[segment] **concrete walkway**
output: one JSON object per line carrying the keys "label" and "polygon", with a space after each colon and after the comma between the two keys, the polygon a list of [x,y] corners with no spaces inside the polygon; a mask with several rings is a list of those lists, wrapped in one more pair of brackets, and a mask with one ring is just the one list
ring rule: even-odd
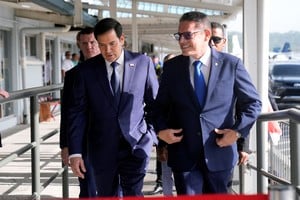
{"label": "concrete walkway", "polygon": [[[31,165],[30,150],[20,157],[11,162],[3,167],[0,168],[0,200],[24,199],[31,199]],[[41,176],[40,180],[42,184],[51,176],[58,171],[61,166],[60,149],[58,144],[59,138],[59,134],[57,134],[47,140],[41,145],[40,150],[41,151],[40,156]],[[29,127],[19,126],[15,128],[7,131],[2,134],[4,137],[2,140],[3,146],[0,150],[0,160],[9,154],[24,146],[30,142],[30,131]],[[43,190],[41,194],[41,199],[58,198],[62,198],[62,181],[61,177],[59,177]],[[155,185],[156,174],[155,173],[155,148],[153,148],[153,156],[150,162],[149,169],[146,176],[143,190],[146,196],[151,191]],[[40,131],[42,136],[50,132],[55,129],[59,129],[60,116],[56,116],[55,120],[40,123]],[[69,182],[69,198],[77,198],[79,193],[79,188],[77,178],[73,176],[71,171],[69,170],[70,179]]]}

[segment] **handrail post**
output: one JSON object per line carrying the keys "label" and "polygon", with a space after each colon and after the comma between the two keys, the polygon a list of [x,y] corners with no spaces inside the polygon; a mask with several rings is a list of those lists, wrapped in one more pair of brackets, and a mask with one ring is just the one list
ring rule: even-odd
{"label": "handrail post", "polygon": [[245,178],[244,176],[245,166],[241,165],[238,167],[239,171],[238,169],[239,173],[239,180],[240,178],[239,183],[239,192],[240,194],[244,194],[245,192]]}
{"label": "handrail post", "polygon": [[41,188],[40,179],[40,141],[39,134],[40,136],[39,129],[39,108],[38,97],[39,96],[35,95],[30,97],[30,118],[31,124],[30,122],[31,130],[31,142],[37,143],[36,144],[36,146],[32,148],[31,152],[32,156],[31,162],[32,178],[32,195],[36,197],[34,198],[38,200],[40,199],[40,186]]}
{"label": "handrail post", "polygon": [[290,158],[291,166],[291,184],[294,186],[299,186],[300,184],[300,179],[299,174],[300,176],[300,153],[299,155],[300,149],[300,135],[299,137],[300,126],[298,123],[293,121],[294,120],[289,120],[290,128],[290,152],[291,160]]}
{"label": "handrail post", "polygon": [[[69,181],[68,166],[65,166],[63,162],[62,161],[62,166],[64,169],[62,175],[62,191],[63,197],[64,199],[69,198]],[[62,90],[61,88],[60,93],[61,101],[63,98],[63,88]]]}
{"label": "handrail post", "polygon": [[264,169],[264,170],[268,170],[267,167],[267,161],[268,157],[266,156],[266,152],[267,148],[266,147],[268,134],[267,136],[265,128],[263,125],[264,122],[261,120],[257,120],[256,127],[256,132],[257,148],[256,146],[257,152],[257,170],[258,168],[257,177],[257,193],[265,193],[267,192],[266,187],[267,189],[267,178],[266,178],[261,174],[260,174],[259,170]]}
{"label": "handrail post", "polygon": [[69,181],[68,166],[65,166],[62,162],[62,166],[64,169],[62,176],[62,183],[63,183],[62,187],[62,191],[63,197],[64,199],[69,198]]}

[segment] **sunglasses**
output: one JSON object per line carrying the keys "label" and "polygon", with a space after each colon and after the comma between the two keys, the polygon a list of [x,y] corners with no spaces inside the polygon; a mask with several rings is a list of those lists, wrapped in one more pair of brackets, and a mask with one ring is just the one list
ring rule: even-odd
{"label": "sunglasses", "polygon": [[214,44],[218,44],[221,43],[221,42],[224,38],[216,36],[212,36],[210,40],[214,42]]}
{"label": "sunglasses", "polygon": [[175,39],[178,41],[181,39],[182,36],[185,40],[189,40],[193,39],[195,33],[201,32],[203,30],[198,30],[200,31],[189,32],[175,33],[173,34]]}

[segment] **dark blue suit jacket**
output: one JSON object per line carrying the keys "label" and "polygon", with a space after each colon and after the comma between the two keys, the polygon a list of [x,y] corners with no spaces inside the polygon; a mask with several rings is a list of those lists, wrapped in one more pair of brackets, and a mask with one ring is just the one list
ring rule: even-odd
{"label": "dark blue suit jacket", "polygon": [[63,148],[68,147],[68,142],[66,129],[68,126],[67,121],[66,117],[67,118],[66,110],[68,109],[68,103],[72,101],[72,88],[74,84],[74,81],[75,75],[78,70],[78,66],[76,66],[71,69],[67,71],[65,76],[64,81],[63,92],[61,102],[61,112],[60,131],[60,148],[63,149]]}
{"label": "dark blue suit jacket", "polygon": [[119,105],[116,105],[111,91],[104,58],[101,54],[84,62],[79,66],[77,75],[74,82],[73,94],[74,100],[69,103],[68,116],[68,122],[69,150],[70,154],[82,153],[82,145],[80,145],[83,141],[86,126],[89,127],[87,132],[89,151],[92,159],[96,159],[99,164],[97,167],[102,168],[109,168],[109,163],[114,163],[118,154],[118,141],[121,134],[128,141],[132,148],[132,152],[136,155],[141,157],[150,156],[153,143],[157,141],[156,135],[151,124],[152,107],[158,90],[158,83],[152,62],[150,58],[142,54],[134,53],[124,50],[124,70],[122,90]]}
{"label": "dark blue suit jacket", "polygon": [[[156,102],[156,132],[168,128],[183,128],[183,138],[181,142],[169,145],[169,158],[168,163],[174,170],[187,171],[191,170],[199,161],[201,156],[205,158],[208,169],[212,171],[227,170],[232,168],[237,162],[237,150],[236,144],[228,147],[220,148],[216,143],[216,137],[215,128],[224,129],[233,129],[241,133],[243,137],[247,137],[250,130],[261,110],[261,103],[259,96],[246,71],[241,60],[234,56],[212,50],[211,70],[207,88],[206,102],[202,110],[198,102],[190,79],[189,64],[189,57],[180,55],[165,63],[164,69]],[[235,104],[238,99],[240,103],[239,113],[235,113]]]}

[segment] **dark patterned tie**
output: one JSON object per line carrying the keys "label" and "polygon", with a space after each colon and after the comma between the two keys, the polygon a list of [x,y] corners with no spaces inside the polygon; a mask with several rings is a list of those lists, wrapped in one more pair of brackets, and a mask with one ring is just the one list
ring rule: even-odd
{"label": "dark patterned tie", "polygon": [[193,64],[194,68],[194,86],[196,95],[198,99],[199,103],[201,107],[202,109],[203,107],[205,102],[206,92],[206,86],[204,77],[201,71],[201,65],[202,65],[201,61],[197,60],[196,62],[195,60]]}
{"label": "dark patterned tie", "polygon": [[120,91],[120,82],[118,77],[116,73],[116,68],[118,65],[118,63],[116,62],[112,62],[111,65],[112,69],[113,67],[113,71],[112,73],[110,82],[112,90],[114,96],[117,97]]}

